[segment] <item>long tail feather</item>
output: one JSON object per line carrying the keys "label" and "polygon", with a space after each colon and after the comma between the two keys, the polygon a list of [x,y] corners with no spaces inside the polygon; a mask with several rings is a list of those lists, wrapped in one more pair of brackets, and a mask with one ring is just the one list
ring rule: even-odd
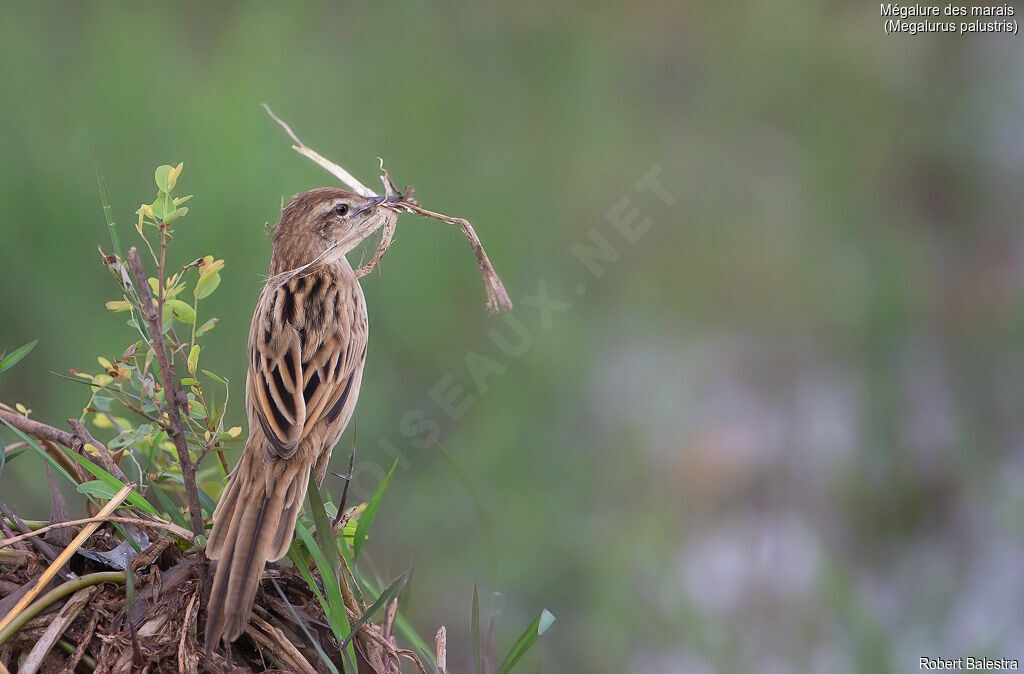
{"label": "long tail feather", "polygon": [[287,553],[301,501],[293,498],[298,492],[305,493],[310,467],[283,461],[272,464],[259,457],[252,461],[243,458],[231,476],[214,516],[214,524],[207,547],[207,557],[218,561],[208,604],[205,636],[207,649],[213,647],[221,640],[234,641],[244,632],[267,561],[279,559]]}

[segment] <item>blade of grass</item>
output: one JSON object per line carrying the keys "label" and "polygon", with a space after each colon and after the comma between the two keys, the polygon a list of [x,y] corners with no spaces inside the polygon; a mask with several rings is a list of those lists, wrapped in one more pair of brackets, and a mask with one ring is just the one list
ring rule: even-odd
{"label": "blade of grass", "polygon": [[373,616],[375,612],[385,606],[401,592],[411,572],[411,568],[394,580],[364,612],[363,614],[352,627],[350,634],[346,641],[342,646],[344,648],[357,632],[362,625]]}
{"label": "blade of grass", "polygon": [[105,219],[107,223],[114,252],[119,259],[123,258],[120,242],[112,215],[112,209],[109,202],[108,193],[106,183],[99,166],[98,161],[94,155],[94,161],[100,198]]}
{"label": "blade of grass", "polygon": [[[420,636],[400,611],[396,618],[395,624],[398,629],[406,640],[412,644],[415,649],[431,652],[431,648],[424,639]],[[370,594],[377,593],[376,587],[368,581],[363,580]]]}
{"label": "blade of grass", "polygon": [[73,485],[77,486],[78,482],[67,471],[64,467],[45,451],[34,439],[12,425],[4,419],[0,418],[0,421],[22,439],[30,447]]}
{"label": "blade of grass", "polygon": [[417,652],[422,662],[426,668],[429,674],[443,674],[440,670],[435,662],[435,656],[428,649],[421,647],[417,647]]}
{"label": "blade of grass", "polygon": [[[91,473],[99,480],[115,490],[122,488],[126,485],[120,480],[101,467],[74,452],[65,450],[65,453]],[[153,505],[133,489],[127,499],[130,504],[158,517],[161,515]]]}
{"label": "blade of grass", "polygon": [[297,522],[296,531],[316,564],[324,581],[324,590],[327,596],[327,605],[325,609],[339,643],[344,642],[348,635],[348,622],[343,599],[337,577],[333,575],[331,566],[323,552],[319,547],[308,529],[302,522]]}
{"label": "blade of grass", "polygon": [[289,557],[317,598],[321,605],[326,615],[330,616],[330,607],[326,599],[308,569],[308,559],[304,559],[295,546],[289,552]]}
{"label": "blade of grass", "polygon": [[38,343],[37,339],[18,348],[0,359],[0,373],[12,367],[27,355]]}
{"label": "blade of grass", "polygon": [[493,528],[483,502],[473,481],[456,463],[439,442],[436,447],[441,456],[445,461],[458,481],[462,484],[472,501],[484,535],[484,539],[487,551],[491,577],[498,577],[498,559],[497,550],[493,534]]}
{"label": "blade of grass", "polygon": [[153,484],[153,491],[165,512],[166,515],[171,518],[174,523],[187,529],[188,524],[180,510],[163,491],[157,484]]}
{"label": "blade of grass", "polygon": [[318,544],[325,555],[335,578],[339,578],[339,567],[337,543],[326,512],[323,499],[315,480],[310,480],[308,490],[308,496],[316,530],[315,533]]}
{"label": "blade of grass", "polygon": [[271,577],[271,581],[280,597],[288,608],[295,622],[299,625],[307,639],[314,647],[322,661],[333,674],[340,674],[334,663],[322,648],[319,642],[310,632],[305,621],[298,614],[292,604],[288,599],[275,578]]}
{"label": "blade of grass", "polygon": [[507,674],[537,641],[551,625],[556,617],[545,608],[534,620],[513,646],[505,660],[497,670],[495,674]]}
{"label": "blade of grass", "polygon": [[[326,594],[326,601],[317,592],[329,622],[339,644],[345,643],[350,633],[347,614],[338,579],[333,572],[325,554],[319,547],[304,523],[298,522],[296,526],[296,531],[317,566],[324,583],[324,590]],[[341,650],[347,671],[356,671],[354,647],[350,644]],[[309,585],[315,590],[315,583],[305,567],[301,567],[300,571],[305,570],[303,575]]]}
{"label": "blade of grass", "polygon": [[383,495],[399,461],[396,459],[392,466],[378,487],[363,513],[360,517],[357,526],[353,539],[353,558],[358,557],[362,545],[366,538],[380,505]]}
{"label": "blade of grass", "polygon": [[478,590],[476,582],[474,583],[471,614],[471,636],[473,655],[472,665],[474,674],[482,674],[483,669],[481,647],[479,608]]}

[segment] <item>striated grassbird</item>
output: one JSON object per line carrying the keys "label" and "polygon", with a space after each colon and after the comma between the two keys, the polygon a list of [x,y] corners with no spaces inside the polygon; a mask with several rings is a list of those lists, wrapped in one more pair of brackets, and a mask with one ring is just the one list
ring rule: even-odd
{"label": "striated grassbird", "polygon": [[364,297],[356,275],[345,256],[383,223],[390,213],[381,207],[384,197],[367,198],[336,188],[320,188],[298,195],[283,209],[274,233],[268,281],[260,294],[249,332],[246,400],[249,434],[244,450],[230,477],[213,516],[213,526],[206,548],[207,558],[217,561],[205,632],[207,649],[222,640],[235,641],[244,631],[266,563],[286,556],[311,474],[319,486],[325,476],[331,452],[353,414],[359,392],[367,350],[368,320]]}

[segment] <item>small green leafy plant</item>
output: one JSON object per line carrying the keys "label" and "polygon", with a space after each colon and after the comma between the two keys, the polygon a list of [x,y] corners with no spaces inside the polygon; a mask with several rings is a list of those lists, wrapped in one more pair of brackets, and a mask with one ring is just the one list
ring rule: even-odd
{"label": "small green leafy plant", "polygon": [[[179,556],[198,561],[217,498],[229,469],[225,449],[241,441],[242,427],[226,425],[230,389],[229,380],[201,366],[203,344],[219,320],[206,314],[203,304],[219,287],[225,261],[206,254],[176,268],[168,262],[168,249],[193,197],[175,193],[184,166],[160,165],[155,171],[156,197],[136,210],[135,229],[154,272],[148,277],[136,248],[123,251],[103,178],[97,169],[101,200],[113,251],[99,251],[120,292],[105,305],[109,311],[123,315],[132,339],[122,348],[96,358],[98,366],[59,375],[88,387],[88,396],[71,434],[30,419],[27,407],[0,405],[0,426],[17,435],[17,446],[6,447],[0,438],[0,476],[7,461],[30,449],[98,510],[128,485],[133,487],[119,512],[138,516],[134,521],[174,535]],[[372,525],[397,466],[393,465],[368,502],[347,507],[347,486],[337,505],[312,482],[309,487],[309,510],[300,518],[288,557],[294,568],[280,567],[265,574],[266,609],[255,613],[278,618],[279,627],[253,628],[251,664],[271,659],[279,669],[325,669],[332,672],[355,672],[365,665],[377,671],[398,671],[401,658],[413,661],[420,670],[444,671],[443,644],[430,646],[398,611],[399,600],[411,574],[411,569],[384,583],[369,562],[366,547]],[[508,673],[555,619],[545,610],[525,631],[495,672]],[[477,596],[475,588],[471,620],[474,671],[483,673]],[[125,616],[130,611],[141,582],[126,566],[122,575]],[[26,357],[36,341],[0,355],[0,375]],[[297,609],[296,598],[305,604],[312,598],[322,612],[322,622]],[[140,651],[133,621],[126,622],[133,637],[127,657],[137,666]],[[15,616],[0,634],[0,644],[15,635],[21,622]],[[174,618],[193,631],[198,612],[187,610]],[[142,549],[118,521],[110,524],[139,553]],[[296,660],[308,652],[318,664]],[[412,645],[411,649],[398,648],[398,637]],[[220,656],[203,654],[193,645],[194,658]],[[353,442],[349,467],[350,475],[356,453]],[[281,639],[302,647],[286,648]],[[5,572],[4,559],[0,557],[0,576]],[[13,518],[3,525],[20,526]],[[328,625],[326,636],[318,625]]]}

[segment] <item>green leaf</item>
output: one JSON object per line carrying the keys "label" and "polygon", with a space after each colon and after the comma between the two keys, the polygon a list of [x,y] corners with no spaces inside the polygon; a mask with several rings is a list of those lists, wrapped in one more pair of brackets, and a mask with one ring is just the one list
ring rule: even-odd
{"label": "green leaf", "polygon": [[[271,579],[276,591],[289,610],[292,615],[294,623],[298,625],[302,630],[310,643],[312,643],[325,666],[334,674],[339,674],[339,671],[319,642],[310,632],[306,625],[306,622],[300,617],[292,604],[276,581],[277,580]],[[291,557],[291,550],[289,554]]]}
{"label": "green leaf", "polygon": [[163,221],[165,217],[175,210],[172,200],[166,192],[161,192],[151,206],[155,219]]}
{"label": "green leaf", "polygon": [[477,584],[474,583],[471,614],[471,636],[473,656],[472,664],[474,674],[481,674],[483,670],[481,648],[479,606],[478,591]]}
{"label": "green leaf", "polygon": [[333,574],[332,567],[323,551],[318,545],[309,531],[302,522],[298,522],[295,529],[316,564],[324,581],[328,605],[325,611],[336,637],[340,643],[344,642],[349,633],[349,626],[346,611],[337,576]]}
{"label": "green leaf", "polygon": [[35,439],[27,435],[9,423],[6,419],[0,418],[0,421],[11,430],[22,440],[55,469],[59,473],[65,477],[71,484],[77,485],[78,483],[63,466],[39,446]]}
{"label": "green leaf", "polygon": [[332,572],[337,579],[339,573],[339,562],[337,548],[337,543],[332,530],[319,489],[314,480],[308,484],[308,496],[316,530],[316,540],[331,566]]}
{"label": "green leaf", "polygon": [[555,620],[555,616],[545,609],[535,619],[517,641],[500,667],[496,670],[496,674],[507,674],[544,633]]}
{"label": "green leaf", "polygon": [[[115,493],[126,485],[104,469],[82,456],[65,448],[65,454],[81,465],[98,479],[113,489]],[[126,499],[130,504],[154,515],[159,516],[158,511],[144,498],[140,495],[137,491],[133,490]],[[72,483],[76,482],[72,479]]]}
{"label": "green leaf", "polygon": [[201,371],[212,379],[226,386],[228,383],[226,380],[215,374],[205,369],[201,369]]}
{"label": "green leaf", "polygon": [[204,299],[213,293],[219,285],[221,280],[219,272],[215,272],[200,277],[195,287],[194,294],[198,299]]}
{"label": "green leaf", "polygon": [[167,165],[160,165],[155,171],[155,181],[159,190],[165,193],[171,191],[173,186],[169,184],[168,176],[174,169],[174,167]]}
{"label": "green leaf", "polygon": [[182,300],[174,299],[165,300],[163,315],[163,320],[166,321],[173,315],[180,321],[187,324],[193,324],[196,317],[195,312],[191,306]]}
{"label": "green leaf", "polygon": [[174,522],[185,529],[189,529],[189,526],[180,510],[163,491],[158,485],[153,484],[153,491],[165,512]]}
{"label": "green leaf", "polygon": [[9,369],[26,356],[38,343],[38,339],[20,347],[7,355],[0,360],[0,373]]}
{"label": "green leaf", "polygon": [[311,574],[308,567],[309,558],[304,558],[300,551],[298,546],[294,545],[289,549],[288,554],[297,570],[298,569],[320,603],[326,615],[330,617],[330,606]]}
{"label": "green leaf", "polygon": [[186,215],[188,212],[188,207],[182,207],[180,208],[176,208],[166,215],[163,219],[164,224],[167,224]]}
{"label": "green leaf", "polygon": [[398,463],[397,458],[391,468],[379,486],[359,519],[355,534],[353,538],[354,557],[358,556],[363,543],[366,538],[380,505],[384,492],[388,485]]}
{"label": "green leaf", "polygon": [[102,396],[97,394],[93,396],[92,403],[92,407],[99,411],[108,412],[112,411],[112,403],[114,402],[114,398],[109,396]]}
{"label": "green leaf", "polygon": [[197,344],[191,347],[187,360],[188,371],[193,374],[195,374],[197,366],[201,347]]}
{"label": "green leaf", "polygon": [[94,161],[98,185],[102,208],[111,238],[113,248],[114,252],[119,258],[123,257],[119,238],[112,215],[112,210],[109,201],[106,183],[99,166],[98,161],[94,156]]}
{"label": "green leaf", "polygon": [[94,480],[88,482],[82,483],[77,486],[77,490],[81,493],[87,495],[106,500],[110,500],[118,491],[111,486],[99,480]]}
{"label": "green leaf", "polygon": [[0,475],[1,477],[6,463],[6,447],[1,437],[0,440]]}
{"label": "green leaf", "polygon": [[[354,651],[348,643],[355,631],[349,628],[346,608],[340,593],[339,562],[337,543],[332,531],[320,493],[315,481],[310,481],[308,489],[310,503],[317,531],[316,540],[317,551],[310,550],[324,580],[331,612],[338,621],[337,625],[332,624],[336,635],[347,634],[344,639],[338,636],[342,651],[347,659],[352,659],[354,665]],[[309,548],[309,542],[304,538],[305,543]]]}
{"label": "green leaf", "polygon": [[178,165],[171,169],[167,176],[167,183],[168,187],[166,191],[168,192],[172,191],[176,184],[176,182],[183,169],[183,163],[179,163]]}
{"label": "green leaf", "polygon": [[[211,516],[216,508],[216,503],[208,493],[202,488],[197,486],[198,494],[201,508],[209,516]],[[167,475],[166,477],[171,480],[184,487],[183,478],[179,475]]]}
{"label": "green leaf", "polygon": [[213,329],[219,320],[218,318],[211,318],[205,322],[202,326],[197,329],[196,335],[201,336]]}
{"label": "green leaf", "polygon": [[173,203],[176,207],[180,206],[190,200],[194,195],[187,195],[173,199]]}
{"label": "green leaf", "polygon": [[390,603],[400,592],[403,588],[410,574],[410,570],[407,570],[390,584],[366,610],[363,614],[352,627],[349,635],[344,643],[342,643],[341,648],[345,647],[358,631],[362,625],[374,615],[379,610]]}
{"label": "green leaf", "polygon": [[134,431],[126,431],[121,433],[108,443],[107,444],[108,449],[115,450],[132,445],[136,440],[136,436]]}
{"label": "green leaf", "polygon": [[189,377],[180,379],[180,384],[183,386],[196,386],[201,384],[196,379]]}

